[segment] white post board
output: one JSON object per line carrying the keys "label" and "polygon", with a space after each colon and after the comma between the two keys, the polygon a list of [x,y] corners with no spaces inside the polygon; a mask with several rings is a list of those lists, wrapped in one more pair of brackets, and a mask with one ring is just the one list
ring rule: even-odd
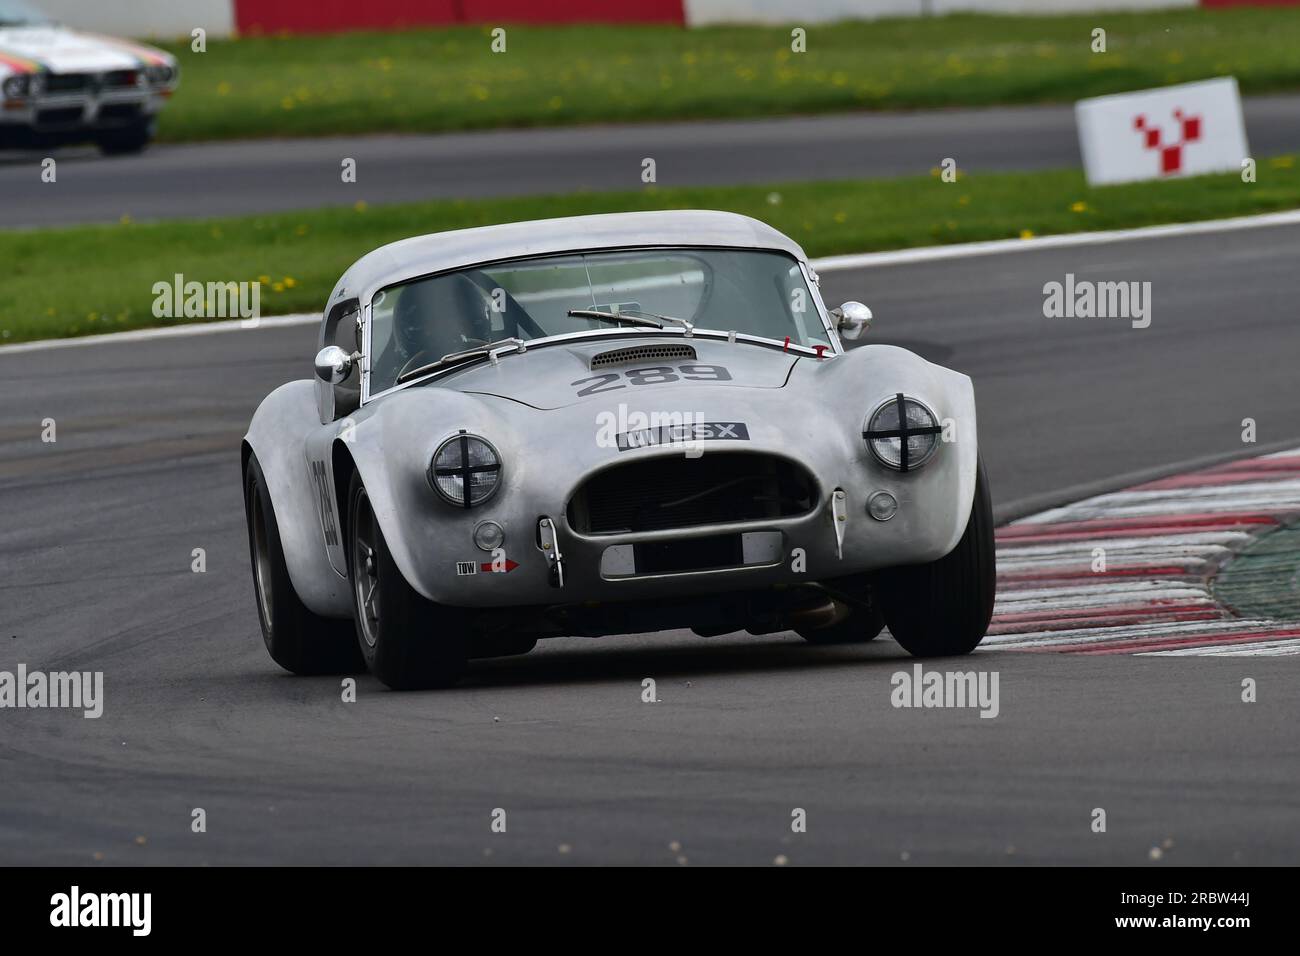
{"label": "white post board", "polygon": [[1085,172],[1091,186],[1240,170],[1249,153],[1237,81],[1232,76],[1148,90],[1079,100],[1074,108]]}

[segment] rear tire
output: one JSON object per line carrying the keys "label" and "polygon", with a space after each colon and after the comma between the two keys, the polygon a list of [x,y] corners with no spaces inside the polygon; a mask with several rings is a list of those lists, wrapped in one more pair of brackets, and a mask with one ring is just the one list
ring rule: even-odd
{"label": "rear tire", "polygon": [[973,504],[965,532],[954,550],[943,557],[928,564],[890,568],[878,576],[881,605],[889,630],[900,645],[915,657],[957,656],[971,652],[983,639],[992,616],[996,584],[996,566],[991,501],[982,460],[977,466],[977,480]]}
{"label": "rear tire", "polygon": [[348,495],[348,540],[349,572],[354,608],[356,642],[369,669],[382,683],[394,690],[440,688],[452,686],[465,670],[468,657],[468,622],[466,610],[436,605],[412,589],[393,560],[359,474],[354,471]]}
{"label": "rear tire", "polygon": [[287,570],[278,525],[263,472],[255,455],[250,455],[245,471],[245,502],[256,604],[265,644],[273,660],[288,671],[300,675],[343,674],[364,671],[365,664],[357,648],[351,621],[319,617],[305,607],[296,593]]}

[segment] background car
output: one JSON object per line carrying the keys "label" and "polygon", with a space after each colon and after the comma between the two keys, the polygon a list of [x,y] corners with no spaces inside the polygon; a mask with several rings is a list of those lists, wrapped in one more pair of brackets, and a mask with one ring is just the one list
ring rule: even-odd
{"label": "background car", "polygon": [[75,31],[54,23],[24,0],[0,0],[0,146],[37,147],[91,141],[110,154],[139,152],[152,140],[157,116],[178,84],[178,68],[172,55],[140,43]]}

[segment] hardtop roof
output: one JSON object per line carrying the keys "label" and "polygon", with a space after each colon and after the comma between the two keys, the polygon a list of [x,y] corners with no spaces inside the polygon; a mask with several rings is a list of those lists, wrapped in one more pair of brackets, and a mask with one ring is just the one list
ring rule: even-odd
{"label": "hardtop roof", "polygon": [[330,297],[330,306],[345,298],[360,298],[364,304],[378,289],[422,276],[488,262],[592,250],[664,246],[749,248],[782,251],[806,262],[806,255],[796,242],[759,220],[733,213],[701,210],[676,210],[616,213],[527,221],[434,233],[393,242],[364,255],[345,272]]}

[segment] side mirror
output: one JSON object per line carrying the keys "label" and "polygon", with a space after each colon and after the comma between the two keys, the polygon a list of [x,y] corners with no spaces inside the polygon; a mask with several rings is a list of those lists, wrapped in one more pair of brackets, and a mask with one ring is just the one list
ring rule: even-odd
{"label": "side mirror", "polygon": [[318,353],[315,359],[315,373],[318,379],[330,385],[338,385],[348,378],[354,367],[357,357],[356,353],[349,353],[337,346],[332,345],[324,348]]}
{"label": "side mirror", "polygon": [[873,316],[871,310],[861,302],[853,301],[848,301],[830,312],[836,320],[836,327],[842,339],[853,341],[859,338],[869,330]]}

